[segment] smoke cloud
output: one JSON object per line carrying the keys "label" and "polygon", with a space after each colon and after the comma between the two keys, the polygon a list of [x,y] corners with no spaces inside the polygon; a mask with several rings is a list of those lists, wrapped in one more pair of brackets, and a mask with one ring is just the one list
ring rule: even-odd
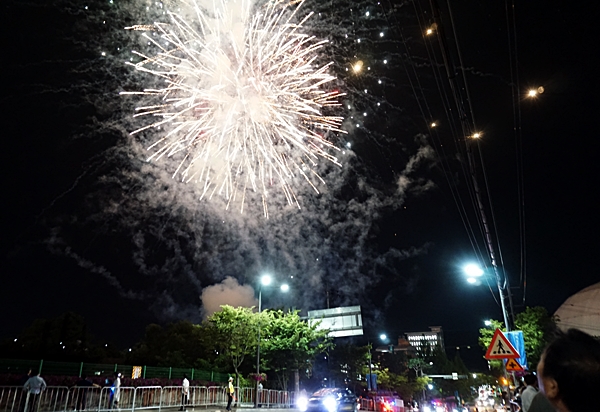
{"label": "smoke cloud", "polygon": [[235,307],[248,307],[257,306],[257,302],[254,289],[250,286],[240,285],[236,279],[232,277],[226,277],[222,282],[203,289],[201,296],[204,317],[207,317],[220,310],[221,305],[227,305]]}

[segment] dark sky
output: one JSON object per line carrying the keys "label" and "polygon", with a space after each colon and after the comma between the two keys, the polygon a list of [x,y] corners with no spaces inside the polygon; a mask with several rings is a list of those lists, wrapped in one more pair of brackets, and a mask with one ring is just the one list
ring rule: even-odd
{"label": "dark sky", "polygon": [[[286,209],[265,222],[261,218],[240,218],[237,212],[217,213],[204,202],[189,208],[178,182],[163,181],[159,165],[146,167],[126,136],[134,104],[117,95],[137,80],[123,63],[137,42],[120,28],[137,20],[136,2],[91,2],[85,13],[81,2],[5,2],[2,6],[4,85],[0,102],[5,125],[2,155],[4,197],[0,302],[3,317],[2,338],[12,336],[36,318],[55,316],[70,309],[85,316],[95,336],[126,346],[140,339],[146,323],[186,318],[199,321],[202,289],[235,277],[232,293],[254,285],[257,274],[268,270],[289,281],[295,291],[286,301],[267,293],[264,303],[308,309],[324,308],[328,289],[331,305],[362,304],[369,335],[385,331],[391,336],[439,325],[444,328],[448,347],[476,345],[477,331],[485,318],[502,318],[489,288],[468,286],[459,270],[463,262],[476,259],[438,158],[425,156],[409,175],[406,168],[421,148],[435,146],[417,105],[408,75],[416,67],[419,83],[415,86],[440,124],[438,135],[452,169],[449,174],[472,217],[472,208],[454,151],[453,141],[423,44],[421,29],[433,21],[429,2],[400,4],[386,2],[316,2],[323,24],[310,27],[332,41],[329,52],[351,108],[345,114],[350,133],[336,142],[340,146],[351,141],[353,150],[344,172],[327,172],[334,190],[319,197],[298,192],[306,203],[302,210]],[[522,149],[526,226],[526,306],[542,305],[553,313],[568,296],[600,280],[596,262],[598,242],[597,187],[598,58],[593,11],[561,1],[529,1],[516,5],[519,93],[542,85],[546,91],[535,99],[521,100]],[[516,150],[511,99],[508,43],[504,4],[494,5],[487,1],[462,1],[452,4],[454,26],[450,25],[445,3],[440,6],[447,36],[456,30],[477,126],[482,132],[481,147],[505,269],[514,288],[516,311],[522,308],[524,287],[519,274],[520,261]],[[359,58],[374,69],[362,77],[349,75],[343,70]],[[399,194],[398,179],[406,174],[411,188]],[[384,40],[364,41],[384,30]]]}

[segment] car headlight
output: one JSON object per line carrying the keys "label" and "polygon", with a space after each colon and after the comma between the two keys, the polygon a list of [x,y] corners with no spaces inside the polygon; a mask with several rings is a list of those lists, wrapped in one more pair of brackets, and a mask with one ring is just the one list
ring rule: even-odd
{"label": "car headlight", "polygon": [[423,406],[423,412],[431,412],[431,408],[428,406]]}
{"label": "car headlight", "polygon": [[303,396],[301,396],[297,399],[296,404],[298,408],[301,412],[305,412],[307,410],[308,406],[308,401],[307,397]]}
{"label": "car headlight", "polygon": [[324,407],[325,407],[328,412],[335,412],[337,409],[337,403],[336,399],[330,396],[328,396],[324,398],[322,402]]}

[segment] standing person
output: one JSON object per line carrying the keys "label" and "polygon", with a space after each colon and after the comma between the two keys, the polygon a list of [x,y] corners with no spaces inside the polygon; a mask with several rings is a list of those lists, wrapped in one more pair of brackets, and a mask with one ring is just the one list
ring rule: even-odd
{"label": "standing person", "polygon": [[185,373],[183,378],[182,385],[182,397],[181,406],[179,410],[180,411],[184,411],[187,404],[189,400],[189,381],[186,374]]}
{"label": "standing person", "polygon": [[121,374],[116,372],[115,371],[114,377],[115,377],[112,384],[111,389],[109,404],[109,409],[112,409],[114,407],[118,408],[118,405],[120,397],[120,393],[121,379],[120,381]]}
{"label": "standing person", "polygon": [[76,410],[81,411],[86,410],[86,400],[89,388],[92,387],[101,387],[93,383],[88,379],[86,375],[82,375],[81,379],[76,382],[76,387],[78,388],[77,392],[76,401]]}
{"label": "standing person", "polygon": [[258,399],[257,406],[259,406],[260,407],[262,396],[263,385],[262,382],[259,381],[257,387],[258,391],[257,392]]}
{"label": "standing person", "polygon": [[541,390],[559,412],[585,412],[598,410],[597,392],[600,387],[600,342],[591,336],[577,329],[570,329],[566,332],[559,332],[556,339],[549,344],[544,351],[537,367],[539,385]]}
{"label": "standing person", "polygon": [[529,408],[528,412],[556,412],[556,410],[550,402],[543,393],[539,392],[533,399]]}
{"label": "standing person", "polygon": [[538,394],[537,383],[537,377],[532,374],[527,374],[524,378],[525,388],[521,394],[521,405],[523,412],[528,412],[529,409],[534,397]]}
{"label": "standing person", "polygon": [[32,374],[32,370],[30,368],[25,376],[24,374],[20,379],[19,382],[19,386],[23,387],[23,390],[19,397],[17,409],[18,412],[24,412],[27,396],[27,392],[24,387],[25,383],[28,381]]}
{"label": "standing person", "polygon": [[226,409],[227,411],[231,411],[231,406],[233,401],[234,395],[235,389],[234,391],[233,381],[233,377],[229,377],[227,389],[228,401]]}
{"label": "standing person", "polygon": [[28,379],[24,385],[24,389],[28,392],[26,404],[26,412],[35,412],[37,408],[39,401],[39,396],[45,389],[47,385],[43,378],[39,377],[39,372],[34,374]]}

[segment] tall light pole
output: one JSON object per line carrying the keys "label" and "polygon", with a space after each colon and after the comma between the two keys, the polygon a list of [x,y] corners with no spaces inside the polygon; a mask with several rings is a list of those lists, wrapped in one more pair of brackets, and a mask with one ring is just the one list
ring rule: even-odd
{"label": "tall light pole", "polygon": [[[262,311],[262,286],[269,286],[272,282],[272,278],[268,275],[262,275],[259,284],[258,309],[259,316],[258,323],[258,336],[257,345],[256,368],[256,383],[255,388],[256,392],[255,401],[255,407],[258,407],[259,401],[259,397],[260,367],[260,358],[261,326],[260,322],[261,322],[260,314]],[[289,287],[287,284],[282,284],[279,289],[284,293],[289,291]]]}
{"label": "tall light pole", "polygon": [[[369,369],[369,377],[367,381],[367,385],[368,391],[369,391],[373,390],[372,385],[372,375],[373,377],[372,368],[372,359],[371,342],[368,343]],[[379,335],[379,339],[383,342],[385,343],[387,340],[387,334],[383,333]]]}

